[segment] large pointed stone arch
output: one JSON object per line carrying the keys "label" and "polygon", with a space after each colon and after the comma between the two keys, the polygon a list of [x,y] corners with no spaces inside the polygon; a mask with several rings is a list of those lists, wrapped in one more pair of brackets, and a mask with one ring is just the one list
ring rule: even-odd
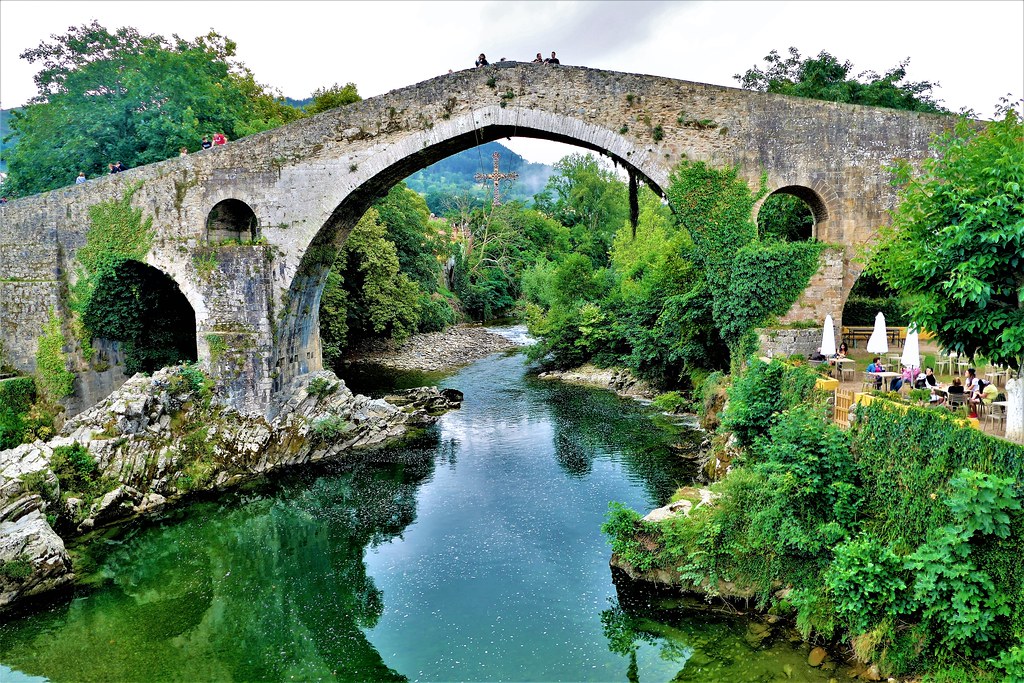
{"label": "large pointed stone arch", "polygon": [[[247,412],[265,412],[272,406],[275,390],[321,362],[311,313],[318,302],[322,266],[317,249],[337,247],[358,213],[391,184],[438,159],[475,144],[511,136],[529,136],[570,143],[608,155],[657,188],[665,188],[672,169],[683,158],[739,167],[740,175],[756,186],[765,175],[771,188],[808,188],[822,201],[818,238],[839,246],[831,266],[847,291],[853,282],[851,255],[886,222],[897,199],[884,168],[900,158],[917,164],[928,156],[931,136],[953,126],[952,117],[817,101],[644,75],[571,67],[508,62],[438,77],[211,149],[16,201],[0,207],[0,291],[0,331],[7,356],[18,367],[29,367],[50,304],[61,301],[66,274],[75,272],[77,250],[85,243],[90,205],[123,197],[129,183],[143,183],[132,195],[132,204],[153,218],[154,240],[146,261],[174,278],[196,312],[198,354],[224,383],[235,406]],[[210,247],[203,238],[210,209],[228,198],[251,207],[263,239],[259,244]],[[208,339],[219,336],[233,345],[231,359],[212,362]]]}

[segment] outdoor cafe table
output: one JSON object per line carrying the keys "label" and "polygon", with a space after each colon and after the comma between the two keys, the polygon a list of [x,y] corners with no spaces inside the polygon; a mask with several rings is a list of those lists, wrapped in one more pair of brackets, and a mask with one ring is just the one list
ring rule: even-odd
{"label": "outdoor cafe table", "polygon": [[898,377],[902,377],[902,373],[900,373],[889,371],[883,371],[877,372],[866,372],[866,374],[882,379],[882,388],[888,387],[890,379]]}
{"label": "outdoor cafe table", "polygon": [[856,370],[852,367],[846,367],[847,364],[854,364],[857,362],[853,359],[849,358],[837,358],[833,360],[839,368],[841,376],[844,376],[848,373],[852,373]]}

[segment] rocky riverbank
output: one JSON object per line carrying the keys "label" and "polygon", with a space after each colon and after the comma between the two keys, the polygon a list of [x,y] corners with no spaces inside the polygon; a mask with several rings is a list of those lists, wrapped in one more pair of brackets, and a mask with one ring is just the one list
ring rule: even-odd
{"label": "rocky riverbank", "polygon": [[637,378],[627,369],[619,368],[600,368],[587,364],[571,370],[542,372],[537,376],[542,379],[555,379],[570,383],[610,390],[622,397],[645,400],[650,400],[657,396],[658,392],[645,381]]}
{"label": "rocky riverbank", "polygon": [[[803,640],[793,625],[774,613],[764,614],[751,609],[757,592],[753,586],[742,581],[718,581],[714,591],[710,590],[709,584],[683,580],[677,571],[671,568],[655,567],[641,571],[613,553],[610,563],[613,572],[632,584],[627,589],[616,580],[616,586],[621,595],[624,590],[636,591],[638,585],[646,585],[656,595],[664,595],[671,590],[684,598],[679,604],[688,609],[719,609],[724,612],[742,613],[749,618],[745,640],[754,648],[762,647],[774,639],[784,638],[798,644]],[[843,674],[844,678],[866,681],[883,681],[877,665],[846,658],[840,653],[806,643],[807,665],[838,674]],[[676,493],[678,500],[649,512],[643,519],[648,522],[657,522],[680,515],[687,516],[700,507],[715,504],[716,495],[706,487],[684,487]],[[778,590],[778,597],[784,597],[791,590],[779,583],[772,590]],[[900,683],[899,679],[887,678],[888,683]],[[651,551],[657,546],[652,544]]]}
{"label": "rocky riverbank", "polygon": [[453,370],[492,354],[517,347],[514,342],[479,325],[462,324],[450,327],[441,332],[417,334],[402,343],[396,343],[390,340],[381,340],[366,343],[352,350],[345,358],[345,363],[371,363],[401,370],[442,371]]}
{"label": "rocky riverbank", "polygon": [[320,371],[299,378],[286,390],[271,419],[241,414],[218,400],[208,382],[196,369],[175,367],[146,376],[136,375],[105,400],[66,422],[56,438],[0,451],[0,613],[28,598],[73,584],[73,567],[63,541],[87,535],[91,530],[156,512],[195,492],[227,488],[282,467],[338,457],[352,450],[377,446],[405,435],[410,428],[428,426],[446,411],[461,405],[461,392],[428,388],[411,389],[387,401],[353,394],[332,372]]}

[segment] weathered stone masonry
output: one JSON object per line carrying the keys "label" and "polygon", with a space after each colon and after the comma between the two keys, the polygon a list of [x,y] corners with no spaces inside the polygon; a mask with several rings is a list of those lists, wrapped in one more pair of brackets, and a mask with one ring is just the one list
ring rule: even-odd
{"label": "weathered stone masonry", "polygon": [[[798,302],[790,318],[832,315],[837,320],[857,273],[850,263],[856,246],[865,242],[886,219],[896,199],[883,167],[898,158],[921,162],[932,134],[952,125],[949,117],[792,98],[658,77],[562,66],[506,63],[442,76],[219,147],[12,202],[0,208],[0,329],[7,357],[21,369],[33,370],[36,339],[50,308],[61,302],[62,278],[75,278],[75,254],[84,242],[90,204],[122,197],[128,182],[144,181],[132,202],[152,217],[156,236],[146,262],[173,277],[196,311],[198,353],[227,384],[230,397],[242,411],[267,411],[275,394],[293,377],[321,367],[317,314],[320,293],[333,252],[371,202],[408,174],[463,149],[507,136],[526,136],[571,143],[609,155],[656,188],[665,188],[672,168],[684,157],[717,165],[737,164],[752,185],[765,173],[771,190],[800,195],[816,212],[815,238],[845,247],[825,258],[823,270],[810,288],[815,300]],[[205,224],[213,206],[225,199],[241,200],[255,212],[264,246],[220,248],[206,246]],[[218,252],[213,273],[195,265],[208,249]],[[221,338],[232,350],[211,359],[211,338]]]}

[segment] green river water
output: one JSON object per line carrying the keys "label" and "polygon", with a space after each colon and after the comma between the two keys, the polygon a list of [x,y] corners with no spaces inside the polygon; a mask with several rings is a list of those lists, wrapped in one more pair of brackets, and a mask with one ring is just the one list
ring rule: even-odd
{"label": "green river water", "polygon": [[[523,355],[496,355],[467,367],[440,382],[465,392],[463,409],[449,413],[415,442],[331,465],[305,468],[243,490],[190,504],[157,521],[127,529],[90,547],[79,563],[89,580],[71,600],[0,624],[0,682],[46,681],[159,681],[826,681],[829,675],[806,665],[807,646],[781,638],[755,650],[746,643],[744,620],[677,609],[631,589],[617,592],[608,563],[610,551],[599,529],[611,500],[645,511],[662,503],[692,475],[669,447],[682,431],[643,406],[605,392],[529,378]],[[381,394],[387,382],[411,383],[431,377],[349,375],[350,387]]]}

